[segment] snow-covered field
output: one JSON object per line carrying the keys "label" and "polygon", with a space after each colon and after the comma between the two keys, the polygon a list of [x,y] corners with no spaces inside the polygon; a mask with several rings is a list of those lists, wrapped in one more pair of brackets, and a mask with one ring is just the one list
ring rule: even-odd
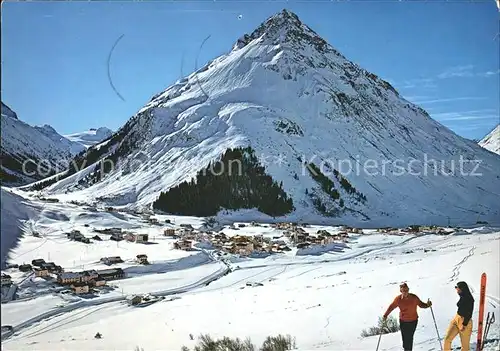
{"label": "snow-covered field", "polygon": [[[133,350],[136,345],[148,350],[178,350],[184,345],[191,347],[196,341],[189,338],[204,333],[220,336],[249,337],[259,345],[266,336],[280,333],[294,336],[300,350],[368,350],[376,348],[378,337],[360,338],[361,331],[375,325],[387,306],[398,293],[398,282],[407,281],[411,290],[423,300],[431,298],[441,338],[456,309],[455,282],[464,280],[471,285],[476,300],[472,343],[476,340],[480,274],[485,271],[488,275],[486,310],[500,316],[500,228],[485,227],[469,229],[463,234],[441,236],[430,234],[389,235],[367,230],[362,234],[351,234],[345,249],[313,255],[297,255],[297,250],[258,259],[231,257],[224,262],[206,251],[187,252],[173,249],[171,239],[161,236],[163,228],[187,223],[199,228],[203,219],[156,215],[162,225],[155,226],[130,213],[101,211],[91,212],[82,207],[65,203],[43,203],[32,200],[40,210],[24,223],[24,235],[10,252],[8,262],[20,264],[38,258],[52,261],[68,270],[108,268],[98,262],[101,257],[120,255],[125,262],[117,265],[125,270],[128,278],[110,282],[115,289],[92,298],[83,298],[60,293],[43,279],[7,270],[19,286],[18,295],[23,298],[1,305],[2,325],[13,325],[15,333],[1,343],[4,350]],[[85,244],[68,240],[64,233],[76,228],[88,237],[93,237],[92,228],[121,227],[139,233],[148,233],[153,242],[149,245],[111,241],[103,234],[103,241]],[[419,324],[415,337],[415,350],[439,350],[439,344],[430,310],[419,310]],[[125,296],[137,293],[154,293],[172,296],[144,308],[129,307],[123,300]],[[223,229],[226,234],[280,236],[282,231],[268,227],[247,226],[238,230]],[[381,350],[400,350],[400,334],[396,333],[382,336]],[[497,322],[491,329],[486,350],[498,350],[500,334]],[[142,266],[132,261],[140,253],[146,253],[152,265]],[[339,228],[312,225],[305,230],[313,232],[323,228],[335,233]],[[103,335],[103,339],[93,339],[97,331]],[[246,286],[248,282],[259,283],[263,286]],[[40,237],[31,236],[33,231],[40,232]],[[173,225],[165,224],[167,218],[173,221]]]}

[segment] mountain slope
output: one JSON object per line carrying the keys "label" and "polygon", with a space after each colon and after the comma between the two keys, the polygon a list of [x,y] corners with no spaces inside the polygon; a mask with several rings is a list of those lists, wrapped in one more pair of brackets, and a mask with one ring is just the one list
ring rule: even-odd
{"label": "mountain slope", "polygon": [[82,145],[87,148],[101,142],[106,139],[110,137],[113,133],[113,131],[105,127],[101,127],[97,129],[92,129],[83,132],[66,135],[64,137],[73,142],[78,143]]}
{"label": "mountain slope", "polygon": [[497,125],[492,131],[481,140],[478,144],[482,147],[490,151],[500,155],[500,125]]}
{"label": "mountain slope", "polygon": [[73,155],[78,154],[87,149],[82,143],[75,141],[69,139],[64,136],[60,135],[52,126],[48,125],[44,125],[42,126],[35,126],[34,128],[46,136],[50,139],[56,144],[58,144],[62,148],[68,150]]}
{"label": "mountain slope", "polygon": [[12,110],[2,103],[1,128],[1,152],[2,156],[1,177],[2,185],[23,185],[43,178],[47,176],[61,171],[67,169],[69,161],[78,153],[86,149],[79,144],[72,142],[60,135],[51,127],[47,125],[40,127],[33,127],[18,119],[16,114]]}
{"label": "mountain slope", "polygon": [[[332,221],[362,225],[392,225],[418,223],[470,223],[478,220],[497,220],[500,216],[498,201],[500,194],[499,159],[476,144],[457,135],[431,118],[424,110],[406,100],[388,83],[349,61],[290,12],[285,10],[269,19],[253,32],[240,38],[229,53],[217,58],[156,96],[107,141],[89,149],[85,155],[76,159],[79,168],[66,173],[61,180],[46,189],[51,194],[74,192],[70,195],[104,202],[111,205],[146,206],[154,202],[162,192],[190,180],[229,149],[250,147],[267,172],[293,200],[294,211],[286,217],[311,221]],[[461,173],[483,173],[479,176],[459,174],[460,159],[468,160]],[[245,216],[263,217],[252,211]],[[478,168],[471,160],[480,160]]]}

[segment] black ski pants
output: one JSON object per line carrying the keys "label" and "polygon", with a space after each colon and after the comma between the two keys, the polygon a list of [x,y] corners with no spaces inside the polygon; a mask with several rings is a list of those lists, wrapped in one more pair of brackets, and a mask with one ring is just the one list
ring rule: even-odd
{"label": "black ski pants", "polygon": [[413,339],[416,329],[418,322],[418,318],[417,320],[409,322],[401,321],[400,319],[400,331],[401,331],[403,347],[404,351],[412,351],[413,347]]}

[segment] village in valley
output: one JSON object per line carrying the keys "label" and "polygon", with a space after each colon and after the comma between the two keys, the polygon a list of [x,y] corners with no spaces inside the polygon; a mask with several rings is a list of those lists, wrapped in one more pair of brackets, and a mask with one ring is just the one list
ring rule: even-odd
{"label": "village in valley", "polygon": [[[201,253],[213,261],[217,260],[227,265],[230,270],[239,268],[230,263],[243,259],[257,259],[275,255],[301,256],[342,253],[350,249],[349,242],[357,236],[372,233],[383,233],[391,235],[402,235],[410,233],[431,232],[438,234],[452,234],[456,229],[431,227],[426,228],[415,226],[403,229],[389,228],[365,231],[347,226],[332,227],[312,226],[306,223],[281,223],[261,224],[256,222],[221,225],[213,218],[205,219],[197,225],[190,223],[175,223],[183,217],[168,216],[152,212],[119,211],[111,207],[100,209],[87,205],[78,216],[92,218],[103,214],[141,223],[130,229],[114,226],[104,227],[98,225],[98,221],[92,224],[79,222],[71,229],[60,234],[57,240],[58,246],[72,242],[81,244],[80,252],[89,252],[89,247],[107,246],[113,242],[121,252],[126,251],[127,255],[113,255],[98,257],[98,260],[87,262],[79,266],[74,259],[74,266],[41,257],[35,257],[30,261],[15,259],[7,265],[8,274],[3,271],[1,281],[2,303],[17,299],[30,298],[45,293],[58,294],[70,299],[69,295],[87,299],[110,293],[118,288],[114,283],[142,273],[147,274],[169,271],[169,263],[164,261],[168,255],[167,250],[182,251],[189,255]],[[147,295],[132,294],[129,298],[129,303],[133,305],[156,300]],[[44,234],[32,228],[31,236],[41,241],[54,240],[49,232]],[[57,208],[57,201],[46,200],[46,203],[53,203]],[[149,251],[153,254],[153,259],[148,255]],[[141,270],[141,266],[152,266]],[[99,249],[98,252],[107,252]]]}

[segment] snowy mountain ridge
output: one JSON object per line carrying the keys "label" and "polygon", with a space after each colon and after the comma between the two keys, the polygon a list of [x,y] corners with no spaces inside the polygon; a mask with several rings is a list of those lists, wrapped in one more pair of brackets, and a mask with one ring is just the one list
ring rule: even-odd
{"label": "snowy mountain ridge", "polygon": [[[82,198],[88,201],[99,201],[114,206],[142,207],[151,205],[160,193],[191,179],[201,170],[231,148],[251,146],[264,168],[294,201],[294,211],[285,218],[321,222],[336,222],[378,225],[392,225],[418,223],[445,223],[450,220],[464,223],[500,219],[500,209],[497,203],[500,186],[499,172],[500,159],[472,142],[460,137],[431,118],[424,110],[402,98],[390,84],[350,62],[299,20],[295,14],[285,10],[267,20],[251,34],[240,37],[230,52],[217,58],[156,96],[107,141],[89,149],[77,162],[87,164],[86,168],[61,175],[63,179],[45,189],[49,194]],[[470,161],[463,170],[481,172],[482,176],[445,175],[461,158]],[[313,164],[323,172],[323,186],[311,174],[306,164]],[[377,163],[377,175],[364,169],[359,172],[355,168],[368,162]],[[248,208],[243,211],[245,218],[271,219]],[[99,172],[98,162],[114,164],[110,172]],[[399,175],[397,161],[405,165],[404,171]],[[349,163],[351,173],[342,168],[342,162]],[[332,197],[332,188],[336,188],[337,196]],[[477,168],[472,160],[481,160]]]}
{"label": "snowy mountain ridge", "polygon": [[64,170],[67,166],[67,162],[75,155],[70,152],[70,142],[55,132],[53,128],[48,126],[40,127],[33,127],[15,117],[10,113],[4,113],[4,109],[2,109],[1,122],[1,134],[2,142],[1,146],[2,160],[1,173],[2,185],[23,185],[43,178],[55,172]]}
{"label": "snowy mountain ridge", "polygon": [[1,103],[1,115],[4,115],[10,117],[14,119],[18,119],[17,115],[15,112],[2,102]]}
{"label": "snowy mountain ridge", "polygon": [[63,149],[69,150],[70,154],[73,156],[87,149],[81,143],[74,141],[70,140],[64,136],[60,135],[52,126],[46,124],[42,126],[35,126],[34,128],[39,131],[50,139],[55,143],[60,145]]}
{"label": "snowy mountain ridge", "polygon": [[490,151],[500,155],[500,125],[497,125],[492,131],[481,140],[478,144],[482,147]]}
{"label": "snowy mountain ridge", "polygon": [[[1,173],[3,185],[24,185],[42,179],[47,176],[65,170],[73,157],[87,149],[83,143],[69,139],[61,135],[50,125],[32,126],[18,119],[17,114],[2,102],[1,128],[2,143],[1,147],[2,157],[2,166]],[[99,142],[107,136],[110,136],[104,128],[95,140]]]}

